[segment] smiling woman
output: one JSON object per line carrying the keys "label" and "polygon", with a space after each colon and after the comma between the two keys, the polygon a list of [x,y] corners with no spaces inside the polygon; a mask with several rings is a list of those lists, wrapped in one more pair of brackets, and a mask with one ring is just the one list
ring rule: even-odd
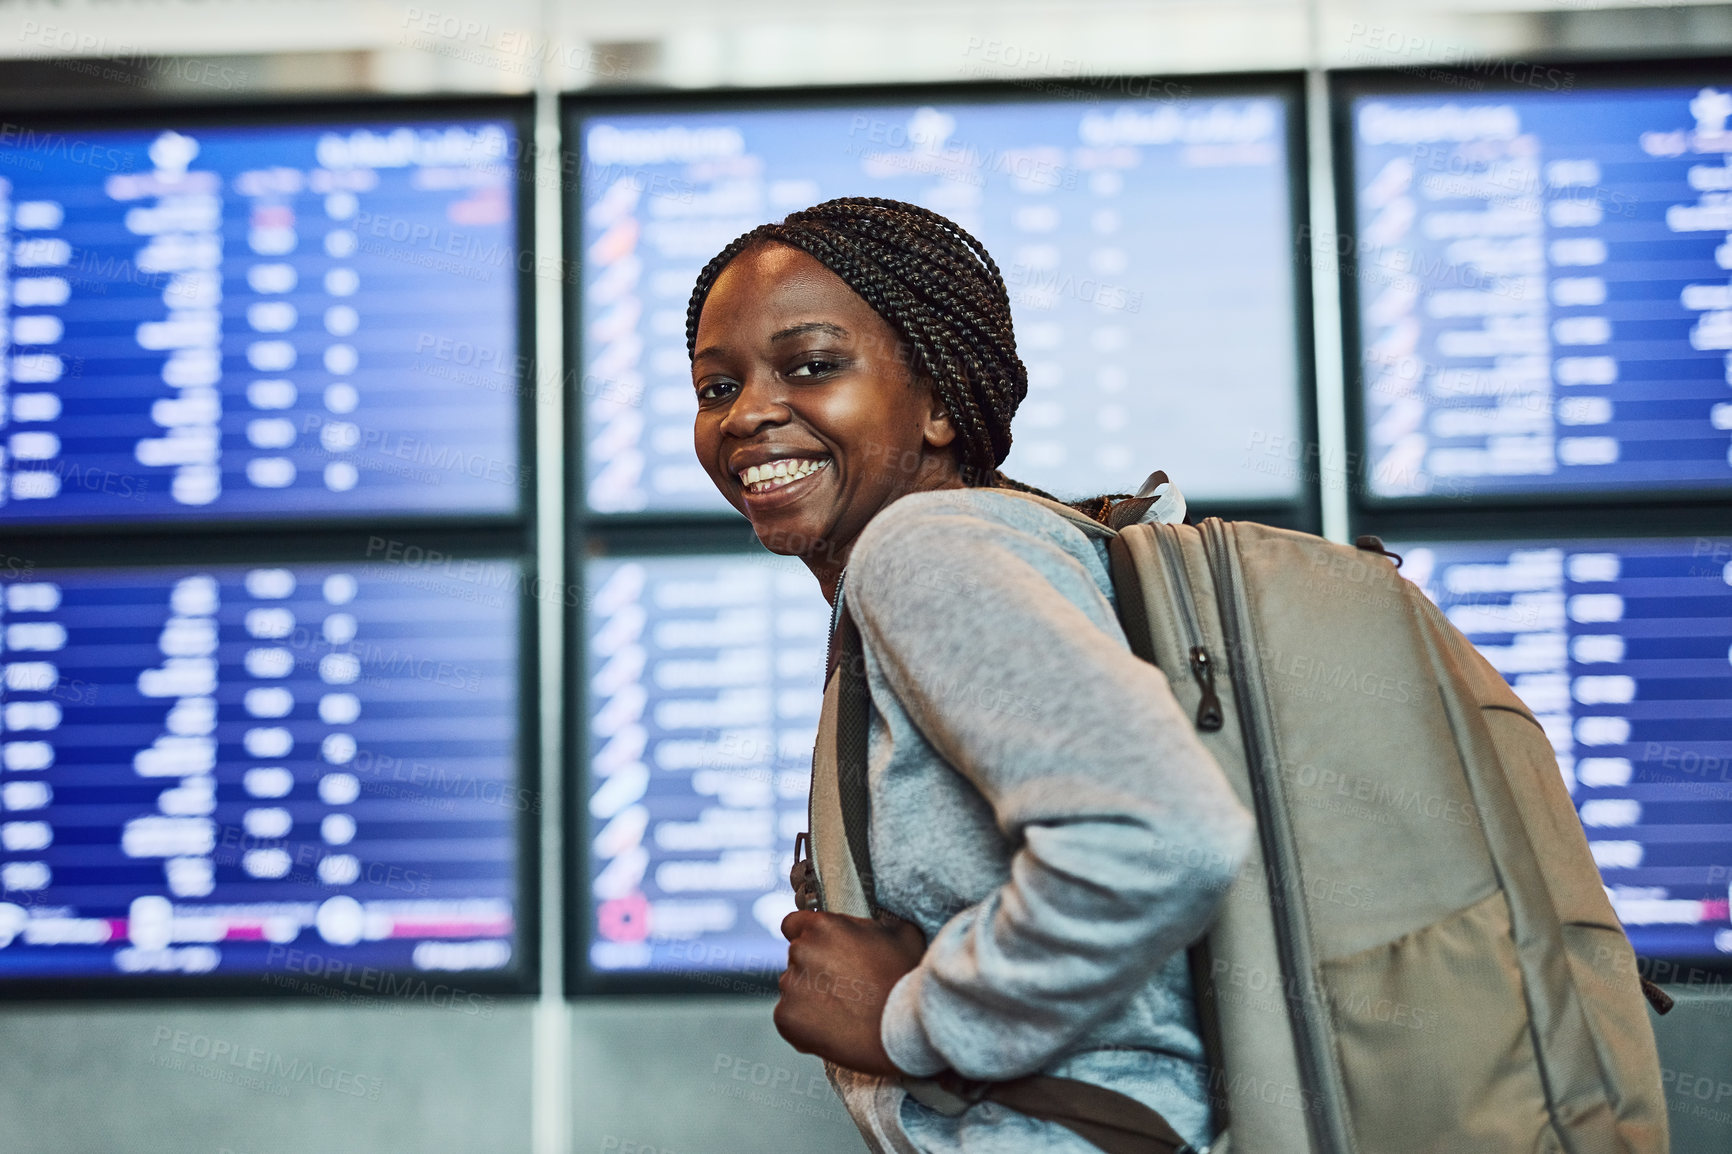
{"label": "smiling woman", "polygon": [[[1203,1149],[1214,1133],[1183,948],[1206,928],[1249,847],[1250,820],[1155,668],[1133,656],[1115,617],[1106,557],[1105,498],[1070,507],[1001,475],[1013,416],[1027,389],[1000,271],[978,241],[945,217],[891,200],[832,200],[740,237],[706,266],[693,293],[686,326],[698,407],[693,440],[702,466],[770,550],[804,560],[845,625],[857,628],[870,707],[867,770],[869,878],[853,868],[835,808],[840,671],[832,664],[813,766],[813,882],[782,927],[791,944],[775,1024],[795,1048],[820,1055],[872,1150],[972,1152]],[[1114,1145],[1043,1113],[935,1095],[948,1077],[1008,1083],[1038,1074],[1047,1091],[1113,1095],[1159,1144]]]}
{"label": "smiling woman", "polygon": [[700,276],[688,311],[687,332],[699,405],[695,434],[698,457],[721,492],[750,518],[767,548],[808,559],[829,597],[853,539],[876,511],[907,492],[985,484],[1028,490],[997,471],[1010,446],[1010,420],[1027,391],[1027,375],[1016,351],[1007,295],[996,265],[976,239],[942,216],[899,202],[866,198],[832,201],[743,235],[712,260]]}
{"label": "smiling woman", "polygon": [[959,462],[949,450],[956,433],[929,380],[915,381],[894,330],[837,276],[800,249],[766,243],[741,254],[717,277],[702,315],[692,370],[699,404],[694,437],[699,458],[720,491],[751,520],[762,542],[774,552],[799,554],[812,566],[830,600],[849,545],[877,511],[899,496],[921,489],[962,487]]}

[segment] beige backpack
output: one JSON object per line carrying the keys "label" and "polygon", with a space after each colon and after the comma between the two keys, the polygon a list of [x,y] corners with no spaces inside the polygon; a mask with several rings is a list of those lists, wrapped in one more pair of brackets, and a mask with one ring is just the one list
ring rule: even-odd
{"label": "beige backpack", "polygon": [[[1129,524],[1108,544],[1120,616],[1134,651],[1162,669],[1257,823],[1259,851],[1241,874],[1204,944],[1198,999],[1219,1056],[1212,1086],[1227,1110],[1231,1147],[1240,1154],[1376,1154],[1475,1151],[1664,1154],[1669,1133],[1657,1052],[1633,952],[1607,897],[1547,736],[1517,695],[1370,537],[1356,548],[1257,524],[1209,519],[1200,526]],[[1661,1013],[1670,1000],[1650,987]]]}
{"label": "beige backpack", "polygon": [[[1191,959],[1221,1138],[1210,1154],[1491,1154],[1662,1154],[1669,1149],[1666,1107],[1644,992],[1663,1013],[1671,1000],[1638,976],[1635,956],[1606,895],[1546,733],[1501,677],[1369,537],[1352,547],[1254,523],[1149,524],[1151,499],[1121,502],[1105,526],[1057,503],[1029,497],[1107,542],[1120,617],[1133,650],[1159,667],[1258,825],[1258,846]],[[873,905],[865,839],[865,687],[840,676],[843,697],[821,726],[819,748],[834,751],[833,778],[814,782],[814,835],[827,878],[848,874],[854,904]],[[1104,1149],[1165,1149],[1129,1098],[1038,1077],[1020,1083],[949,1085],[957,1110],[986,1097],[1086,1132]],[[915,1095],[936,1103],[945,1091],[911,1083]],[[839,672],[860,668],[856,655],[843,652]],[[856,632],[844,628],[844,649],[859,645]]]}

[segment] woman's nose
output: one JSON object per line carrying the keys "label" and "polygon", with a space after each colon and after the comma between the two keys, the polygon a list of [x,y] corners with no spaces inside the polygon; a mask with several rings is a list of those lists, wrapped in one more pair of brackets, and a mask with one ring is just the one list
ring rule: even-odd
{"label": "woman's nose", "polygon": [[786,404],[779,383],[772,374],[753,373],[744,381],[729,407],[722,423],[722,430],[725,435],[741,439],[749,438],[765,427],[786,423],[791,418],[791,411]]}

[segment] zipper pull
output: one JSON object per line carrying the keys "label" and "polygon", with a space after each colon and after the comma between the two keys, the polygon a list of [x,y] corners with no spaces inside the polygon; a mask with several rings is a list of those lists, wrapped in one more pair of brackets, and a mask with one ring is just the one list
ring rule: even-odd
{"label": "zipper pull", "polygon": [[823,909],[823,900],[814,862],[811,856],[810,833],[801,832],[796,835],[794,852],[795,860],[790,872],[790,883],[795,893],[797,909],[814,911]]}
{"label": "zipper pull", "polygon": [[1203,690],[1196,717],[1196,725],[1199,730],[1213,733],[1223,727],[1223,714],[1221,704],[1216,692],[1214,666],[1205,647],[1200,645],[1191,647],[1190,654],[1191,668]]}

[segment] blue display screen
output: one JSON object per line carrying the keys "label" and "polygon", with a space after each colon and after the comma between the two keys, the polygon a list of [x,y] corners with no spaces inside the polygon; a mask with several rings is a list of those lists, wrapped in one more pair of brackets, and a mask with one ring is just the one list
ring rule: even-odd
{"label": "blue display screen", "polygon": [[0,144],[0,524],[347,518],[374,515],[499,515],[517,512],[527,479],[518,451],[518,269],[512,126],[504,121],[471,121],[218,127],[65,133],[7,128]]}
{"label": "blue display screen", "polygon": [[1480,494],[1610,493],[1725,490],[1732,485],[1732,228],[1732,88],[1669,87],[1562,92],[1361,96],[1352,101],[1355,234],[1339,247],[1357,265],[1365,437],[1364,490],[1376,498],[1465,497]]}
{"label": "blue display screen", "polygon": [[1290,500],[1304,484],[1294,446],[1301,421],[1287,102],[1268,96],[1164,101],[986,103],[592,116],[578,120],[572,133],[583,149],[580,210],[582,374],[586,502],[597,513],[728,510],[692,453],[694,397],[685,345],[686,306],[701,267],[736,235],[835,196],[881,196],[920,204],[955,220],[984,242],[1004,275],[1030,390],[1013,423],[1014,444],[1003,469],[1017,479],[1065,496],[1134,491],[1153,469],[1164,469],[1188,494],[1215,500]]}
{"label": "blue display screen", "polygon": [[519,816],[539,804],[518,773],[518,593],[522,571],[514,561],[468,559],[435,569],[384,563],[34,571],[13,564],[0,583],[0,980],[227,973],[295,985],[363,971],[499,971],[512,967],[517,949]]}
{"label": "blue display screen", "polygon": [[1528,704],[1549,734],[1615,908],[1639,954],[1662,959],[1732,954],[1728,904],[1732,849],[1732,538],[1392,544],[1405,558],[1401,573],[1421,586]]}
{"label": "blue display screen", "polygon": [[795,835],[807,828],[807,796],[831,611],[804,565],[770,555],[721,555],[611,558],[589,562],[588,577],[594,595],[586,632],[589,791],[585,802],[590,925],[588,960],[591,971],[676,974],[694,979],[729,972],[777,973],[785,966],[786,944],[778,929],[794,905],[788,877]]}

